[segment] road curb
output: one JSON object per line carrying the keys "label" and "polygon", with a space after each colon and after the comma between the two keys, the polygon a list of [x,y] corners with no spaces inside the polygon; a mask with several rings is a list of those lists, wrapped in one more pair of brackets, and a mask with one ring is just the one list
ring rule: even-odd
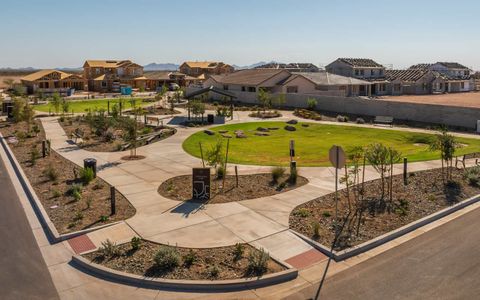
{"label": "road curb", "polygon": [[[298,270],[294,268],[290,268],[286,270],[260,277],[239,279],[211,281],[205,280],[181,280],[157,278],[147,277],[114,270],[92,262],[85,258],[79,255],[73,255],[71,262],[74,266],[94,276],[104,279],[112,280],[120,283],[149,288],[160,288],[169,290],[180,291],[223,292],[237,291],[248,289],[254,289],[281,283],[295,279],[298,275]],[[287,265],[277,260],[277,262],[287,267]]]}
{"label": "road curb", "polygon": [[321,252],[338,262],[358,255],[388,242],[396,239],[404,235],[431,223],[441,219],[453,213],[480,201],[480,195],[477,195],[460,202],[450,207],[448,207],[437,212],[410,223],[392,231],[353,247],[340,251],[330,251],[330,248],[317,242],[306,236],[291,229],[289,229],[290,231]]}

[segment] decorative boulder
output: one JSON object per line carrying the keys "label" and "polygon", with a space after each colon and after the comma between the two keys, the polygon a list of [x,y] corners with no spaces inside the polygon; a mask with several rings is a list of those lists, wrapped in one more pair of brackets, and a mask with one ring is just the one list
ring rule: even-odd
{"label": "decorative boulder", "polygon": [[296,127],[289,125],[288,125],[284,127],[285,130],[290,131],[296,131]]}
{"label": "decorative boulder", "polygon": [[268,130],[277,130],[280,128],[276,127],[269,127]]}
{"label": "decorative boulder", "polygon": [[224,138],[232,138],[232,136],[227,134],[222,134],[221,136]]}
{"label": "decorative boulder", "polygon": [[268,133],[260,132],[256,132],[255,135],[260,136],[269,136],[269,134]]}
{"label": "decorative boulder", "polygon": [[204,133],[211,136],[211,135],[215,135],[215,132],[214,132],[210,130],[204,130]]}
{"label": "decorative boulder", "polygon": [[289,124],[294,125],[298,123],[298,121],[293,119],[293,120],[288,121],[285,123]]}
{"label": "decorative boulder", "polygon": [[270,130],[268,129],[263,127],[259,127],[258,126],[257,131],[262,132],[267,132]]}
{"label": "decorative boulder", "polygon": [[245,138],[247,137],[243,131],[242,130],[238,130],[234,132],[236,136],[236,138]]}

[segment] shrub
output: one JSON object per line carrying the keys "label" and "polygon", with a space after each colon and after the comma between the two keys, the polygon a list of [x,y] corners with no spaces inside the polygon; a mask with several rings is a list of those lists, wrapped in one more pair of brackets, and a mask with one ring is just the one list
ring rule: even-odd
{"label": "shrub", "polygon": [[82,186],[79,184],[75,184],[71,185],[67,192],[68,195],[73,196],[77,193],[81,195],[82,191]]}
{"label": "shrub", "polygon": [[81,212],[77,212],[74,217],[73,220],[74,221],[76,222],[82,220],[83,218],[83,214]]}
{"label": "shrub", "polygon": [[98,182],[91,188],[94,190],[99,190],[103,188],[104,187],[102,183]]}
{"label": "shrub", "polygon": [[217,179],[222,179],[226,176],[227,172],[226,167],[225,169],[225,165],[226,164],[222,163],[216,168],[216,173]]}
{"label": "shrub", "polygon": [[400,199],[399,202],[396,207],[395,212],[396,213],[401,216],[406,216],[408,212],[409,206],[409,205],[408,201],[404,199]]}
{"label": "shrub", "polygon": [[349,120],[347,116],[339,115],[337,115],[336,120],[339,122],[348,122],[348,120]]}
{"label": "shrub", "polygon": [[114,257],[120,255],[120,250],[115,243],[107,239],[107,240],[101,243],[101,248],[100,246],[99,250],[102,255],[103,256],[109,258]]}
{"label": "shrub", "polygon": [[100,222],[107,222],[109,218],[107,217],[109,216],[101,215],[100,218]]}
{"label": "shrub", "polygon": [[357,118],[356,121],[357,124],[365,124],[365,120],[362,118]]}
{"label": "shrub", "polygon": [[82,199],[82,196],[80,192],[76,191],[74,191],[72,195],[75,201],[78,201]]}
{"label": "shrub", "polygon": [[233,251],[234,259],[234,260],[238,260],[242,258],[244,253],[245,248],[243,244],[239,243],[236,243],[235,246],[234,253]]}
{"label": "shrub", "polygon": [[272,167],[271,174],[272,178],[272,182],[276,184],[279,180],[285,173],[285,168],[279,167],[274,167],[273,169]]}
{"label": "shrub", "polygon": [[86,202],[87,206],[87,209],[90,209],[91,205],[93,201],[93,199],[94,198],[91,197],[87,198]]}
{"label": "shrub", "polygon": [[314,238],[318,238],[320,236],[319,229],[320,231],[320,226],[319,222],[316,222],[316,221],[312,223],[313,235]]}
{"label": "shrub", "polygon": [[142,135],[143,133],[143,135],[151,133],[153,131],[152,128],[148,127],[144,127],[141,132]]}
{"label": "shrub", "polygon": [[434,194],[429,194],[428,197],[427,197],[430,202],[432,202],[436,201],[436,198]]}
{"label": "shrub", "polygon": [[476,166],[465,170],[463,175],[464,179],[466,179],[469,185],[474,186],[478,186],[480,181],[480,166]]}
{"label": "shrub", "polygon": [[213,266],[211,266],[208,271],[210,277],[213,278],[217,278],[219,274],[219,270],[217,266],[215,265]]}
{"label": "shrub", "polygon": [[270,258],[268,253],[262,248],[258,251],[251,251],[248,258],[248,262],[247,271],[249,274],[253,274],[259,276],[263,274],[267,271],[268,265],[267,265]]}
{"label": "shrub", "polygon": [[172,247],[164,246],[162,246],[157,252],[155,255],[154,260],[156,266],[161,269],[167,270],[171,270],[175,268],[180,265],[180,255],[176,249]]}
{"label": "shrub", "polygon": [[30,154],[30,161],[32,165],[35,165],[36,163],[36,161],[40,156],[39,152],[36,146],[37,145],[33,145]]}
{"label": "shrub", "polygon": [[49,166],[46,171],[45,173],[49,180],[52,181],[56,181],[58,178],[58,173],[54,167],[50,166]]}
{"label": "shrub", "polygon": [[323,213],[322,211],[322,216],[326,218],[327,218],[331,217],[331,213],[328,211],[324,211]]}
{"label": "shrub", "polygon": [[184,265],[187,267],[189,267],[194,264],[197,259],[197,256],[195,252],[191,249],[190,249],[188,253],[183,257]]}
{"label": "shrub", "polygon": [[291,185],[295,185],[297,182],[298,176],[298,172],[296,168],[293,169],[292,168],[289,176],[288,181]]}
{"label": "shrub", "polygon": [[61,196],[61,192],[57,190],[53,190],[53,192],[52,193],[54,198],[57,198]]}
{"label": "shrub", "polygon": [[298,217],[305,218],[310,216],[310,211],[309,213],[308,209],[304,208],[300,208],[300,209],[294,211],[293,214],[293,215]]}
{"label": "shrub", "polygon": [[85,185],[88,185],[94,178],[94,173],[93,168],[88,167],[80,170],[80,177],[82,181]]}
{"label": "shrub", "polygon": [[316,107],[318,102],[317,101],[316,99],[310,98],[308,99],[307,100],[307,108],[310,110],[315,110]]}
{"label": "shrub", "polygon": [[133,251],[137,251],[140,247],[141,243],[141,239],[138,237],[134,236],[134,238],[133,236],[130,242],[131,248]]}

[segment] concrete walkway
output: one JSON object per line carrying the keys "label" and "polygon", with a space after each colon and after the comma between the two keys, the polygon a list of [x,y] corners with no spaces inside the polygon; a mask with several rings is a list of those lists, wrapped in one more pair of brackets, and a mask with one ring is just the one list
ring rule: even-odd
{"label": "concrete walkway", "polygon": [[[182,247],[205,248],[226,246],[244,242],[266,249],[272,256],[286,260],[293,257],[312,250],[310,246],[289,232],[288,226],[290,212],[299,205],[334,191],[334,169],[325,167],[299,168],[300,174],[310,180],[308,184],[294,190],[276,195],[262,198],[229,203],[204,205],[196,203],[174,201],[163,197],[157,193],[158,185],[169,178],[181,175],[191,174],[191,168],[202,165],[200,160],[184,152],[182,148],[183,141],[192,134],[205,128],[191,128],[177,127],[177,133],[167,139],[139,148],[136,153],[147,156],[141,161],[122,161],[121,157],[128,155],[129,151],[109,153],[89,152],[79,148],[68,140],[63,130],[55,118],[43,118],[42,122],[47,136],[52,142],[52,147],[68,159],[81,166],[85,157],[97,158],[100,177],[123,193],[137,210],[136,215],[125,221],[132,230],[129,231],[132,237],[135,233],[145,239],[164,244],[174,244]],[[440,161],[409,163],[409,172],[439,167]],[[238,165],[240,175],[269,171],[270,167]],[[231,123],[254,121],[259,120],[248,117],[248,112],[239,112]],[[369,166],[366,171],[366,180],[378,178],[378,174]],[[293,119],[291,112],[281,112],[285,115],[280,120]],[[403,166],[395,166],[395,173],[400,175]],[[99,246],[101,241],[95,238],[94,245]],[[123,240],[129,237],[122,234]],[[110,228],[99,231],[113,230]]]}

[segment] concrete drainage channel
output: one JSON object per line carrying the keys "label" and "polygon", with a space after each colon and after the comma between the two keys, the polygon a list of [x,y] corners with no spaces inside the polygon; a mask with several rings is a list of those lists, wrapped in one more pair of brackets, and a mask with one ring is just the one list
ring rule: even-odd
{"label": "concrete drainage channel", "polygon": [[450,207],[448,207],[435,213],[413,222],[397,229],[353,247],[340,251],[331,251],[331,248],[321,244],[300,233],[290,230],[296,235],[324,254],[338,262],[347,259],[365,252],[386,243],[431,223],[449,215],[457,211],[480,201],[480,195],[476,195],[476,196],[469,198]]}
{"label": "concrete drainage channel", "polygon": [[298,270],[287,264],[276,259],[276,261],[288,269],[283,271],[258,277],[228,280],[181,280],[169,279],[146,277],[114,270],[92,262],[79,255],[72,256],[72,264],[80,270],[97,277],[121,283],[147,288],[159,288],[176,291],[181,291],[222,292],[227,292],[259,288],[281,283],[295,279],[298,275]]}

